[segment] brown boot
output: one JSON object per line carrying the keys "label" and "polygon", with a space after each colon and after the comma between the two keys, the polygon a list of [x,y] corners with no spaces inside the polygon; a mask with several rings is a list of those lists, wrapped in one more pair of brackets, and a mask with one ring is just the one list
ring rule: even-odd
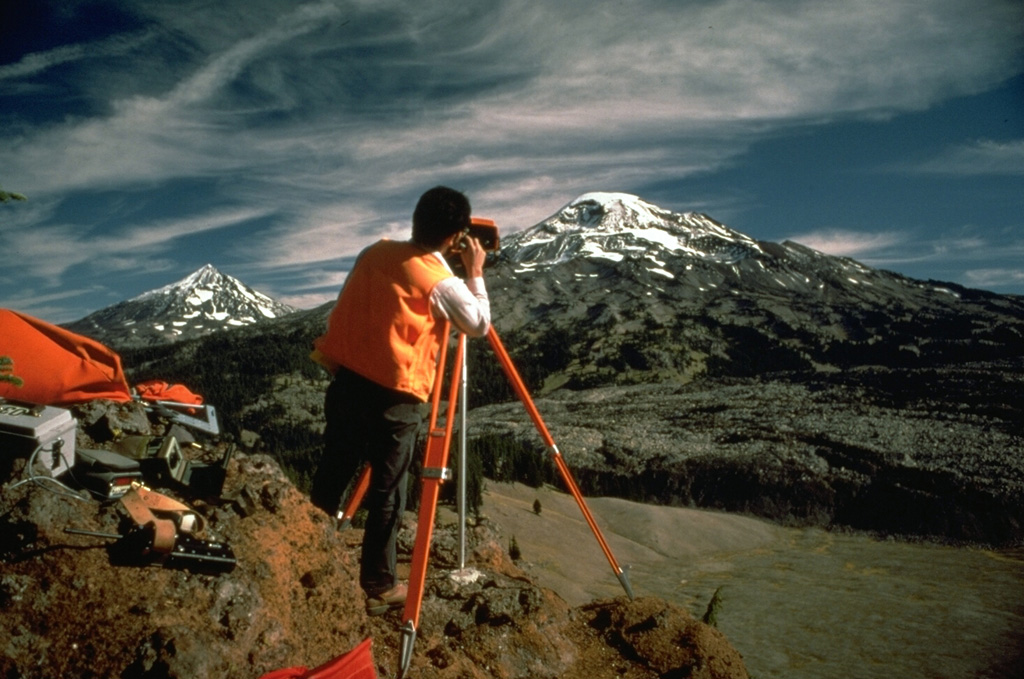
{"label": "brown boot", "polygon": [[377,616],[384,614],[389,610],[404,607],[407,596],[407,585],[404,583],[399,583],[390,589],[380,594],[367,599],[366,608],[368,615]]}

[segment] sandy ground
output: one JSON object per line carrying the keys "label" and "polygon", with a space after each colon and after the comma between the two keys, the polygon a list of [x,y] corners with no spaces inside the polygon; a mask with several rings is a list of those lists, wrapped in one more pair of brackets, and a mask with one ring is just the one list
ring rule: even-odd
{"label": "sandy ground", "polygon": [[[765,548],[783,537],[783,528],[754,518],[683,508],[647,505],[614,498],[585,498],[586,502],[618,565],[627,572],[635,596],[668,596],[686,604],[685,582],[672,582],[670,574],[674,562],[685,560],[692,563]],[[540,584],[557,592],[571,605],[580,605],[594,599],[624,594],[623,588],[573,496],[550,487],[536,489],[523,485],[488,481],[484,496],[483,514],[497,525],[507,541],[514,537],[522,554],[522,565]],[[533,508],[535,500],[539,500],[541,510],[538,515]]]}

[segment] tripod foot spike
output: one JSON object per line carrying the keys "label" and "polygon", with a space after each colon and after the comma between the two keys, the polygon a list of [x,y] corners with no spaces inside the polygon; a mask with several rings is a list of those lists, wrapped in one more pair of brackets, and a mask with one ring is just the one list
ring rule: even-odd
{"label": "tripod foot spike", "polygon": [[401,629],[401,640],[400,663],[396,677],[402,679],[406,676],[410,667],[417,633],[413,621],[409,620]]}
{"label": "tripod foot spike", "polygon": [[623,569],[621,569],[617,576],[628,597],[632,602],[635,598],[629,579],[629,566],[627,566]]}

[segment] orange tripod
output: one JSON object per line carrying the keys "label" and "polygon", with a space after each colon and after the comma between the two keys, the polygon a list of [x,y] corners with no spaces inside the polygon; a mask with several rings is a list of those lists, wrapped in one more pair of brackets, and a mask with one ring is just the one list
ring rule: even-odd
{"label": "orange tripod", "polygon": [[[427,441],[421,477],[422,487],[416,537],[412,556],[407,599],[403,610],[402,643],[398,679],[402,679],[408,671],[416,638],[425,584],[427,565],[441,484],[451,476],[447,465],[465,353],[466,335],[459,333],[448,398],[448,413],[443,429],[437,426],[448,345],[445,341],[441,346],[433,389]],[[633,595],[627,572],[619,566],[525,386],[493,327],[487,336],[517,396],[521,400],[553,459],[564,483],[572,494],[620,583],[631,600]],[[363,471],[347,503],[339,515],[343,525],[351,519],[369,486],[370,470],[368,465]],[[444,337],[448,336],[450,328],[446,322]]]}

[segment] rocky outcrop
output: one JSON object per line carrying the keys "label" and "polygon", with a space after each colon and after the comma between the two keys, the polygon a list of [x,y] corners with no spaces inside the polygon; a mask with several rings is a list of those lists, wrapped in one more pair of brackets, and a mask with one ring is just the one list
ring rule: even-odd
{"label": "rocky outcrop", "polygon": [[[231,571],[218,573],[115,558],[110,539],[64,532],[68,528],[115,535],[124,528],[125,515],[119,504],[87,501],[51,492],[50,484],[16,484],[25,464],[18,460],[0,495],[0,650],[0,676],[11,678],[114,677],[129,679],[255,678],[281,667],[317,666],[371,638],[379,676],[391,676],[398,664],[400,613],[368,618],[358,584],[359,530],[339,531],[334,521],[312,506],[267,455],[233,455],[221,498],[191,504],[205,520],[202,538],[230,546],[238,563]],[[537,586],[506,554],[496,528],[483,520],[470,531],[471,562],[481,575],[469,584],[457,584],[449,578],[451,529],[438,528],[411,671],[417,677],[551,677],[574,678],[686,676],[729,679],[747,676],[741,657],[718,631],[693,619],[687,612],[657,599],[609,599],[572,609],[557,593]],[[415,516],[410,513],[400,541],[408,551],[415,529]]]}

